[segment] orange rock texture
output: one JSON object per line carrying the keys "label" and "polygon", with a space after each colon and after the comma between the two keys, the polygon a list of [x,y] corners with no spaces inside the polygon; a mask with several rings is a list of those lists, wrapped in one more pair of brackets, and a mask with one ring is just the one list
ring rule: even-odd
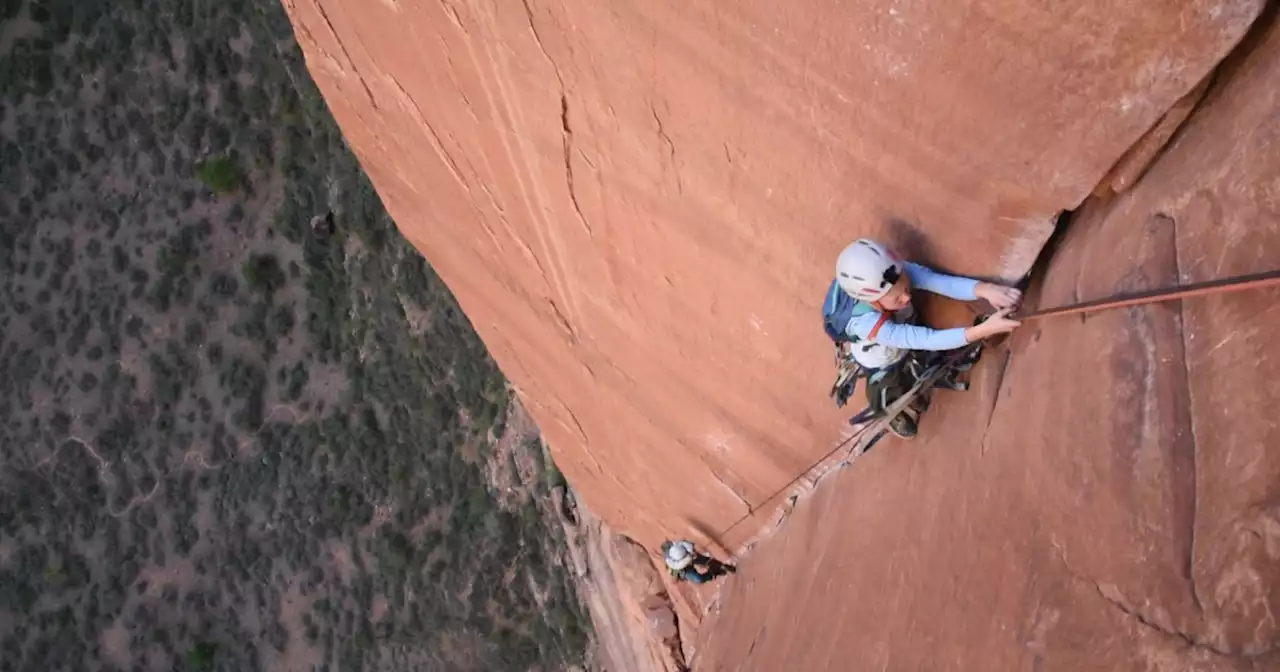
{"label": "orange rock texture", "polygon": [[[1009,339],[1002,378],[998,356],[986,361],[970,394],[951,397],[928,422],[941,429],[907,446],[879,448],[832,478],[794,511],[781,532],[761,542],[744,561],[743,581],[726,582],[716,613],[701,625],[695,670],[858,670],[1280,670],[1280,493],[1280,429],[1273,410],[1280,404],[1280,364],[1270,335],[1280,324],[1280,290],[1258,290],[1030,323]],[[1270,21],[1221,69],[1197,112],[1135,186],[1117,197],[1087,204],[1071,223],[1036,292],[1041,305],[1059,305],[1126,292],[1274,270],[1280,260],[1280,27]]]}
{"label": "orange rock texture", "polygon": [[[582,502],[617,530],[649,547],[676,534],[735,552],[764,533],[815,464],[848,434],[827,393],[833,370],[818,311],[838,249],[860,234],[883,237],[914,258],[959,273],[1014,281],[1028,271],[1052,232],[1056,215],[1114,187],[1127,192],[1085,205],[1036,291],[1042,306],[1263,268],[1277,259],[1277,50],[1261,0],[875,2],[285,0],[313,76],[393,217],[444,278],[535,419]],[[1276,357],[1266,358],[1272,293],[1122,311],[1026,328],[977,371],[974,392],[941,401],[909,449],[888,442],[800,502],[782,532],[761,540],[700,630],[695,669],[846,669],[855,656],[870,669],[1131,669],[1255,664],[1275,643],[1280,522],[1274,509],[1280,463],[1265,453],[1280,437],[1264,411],[1276,406]],[[1218,67],[1257,22],[1244,54]],[[690,612],[709,594],[675,597]]]}

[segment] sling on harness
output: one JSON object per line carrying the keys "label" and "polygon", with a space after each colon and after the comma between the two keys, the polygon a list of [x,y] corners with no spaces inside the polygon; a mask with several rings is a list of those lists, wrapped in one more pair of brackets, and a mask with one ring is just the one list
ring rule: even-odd
{"label": "sling on harness", "polygon": [[838,408],[842,408],[854,391],[858,380],[867,377],[872,374],[853,357],[853,347],[872,347],[874,344],[860,345],[863,339],[855,335],[847,334],[846,327],[850,320],[877,311],[876,307],[861,301],[854,299],[841,289],[837,281],[833,281],[829,289],[823,310],[823,325],[824,331],[834,343],[837,376],[829,394],[835,402]]}

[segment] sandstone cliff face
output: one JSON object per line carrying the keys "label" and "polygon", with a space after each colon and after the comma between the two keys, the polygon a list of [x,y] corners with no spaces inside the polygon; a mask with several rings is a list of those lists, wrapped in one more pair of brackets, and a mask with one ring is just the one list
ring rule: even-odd
{"label": "sandstone cliff face", "polygon": [[[1005,374],[989,359],[972,394],[951,397],[933,418],[925,441],[873,452],[797,508],[783,532],[761,543],[745,561],[743,573],[756,581],[726,583],[718,613],[703,625],[696,669],[843,670],[854,659],[866,669],[1280,670],[1280,630],[1273,615],[1280,611],[1280,429],[1274,421],[1280,363],[1273,346],[1280,293],[1271,289],[1046,321],[1019,331],[1008,344]],[[1222,69],[1196,113],[1131,192],[1087,204],[1071,225],[1037,292],[1041,305],[1058,305],[1131,291],[1273,270],[1280,254],[1280,26],[1271,23]],[[823,618],[780,618],[770,613],[775,604],[803,604]]]}
{"label": "sandstone cliff face", "polygon": [[[1013,279],[1028,271],[1061,210],[1077,207],[1099,184],[1132,188],[1112,201],[1089,203],[1069,234],[1038,295],[1044,305],[1256,269],[1276,257],[1275,203],[1274,46],[1220,74],[1185,129],[1174,134],[1212,70],[1245,34],[1263,4],[1256,1],[871,3],[546,2],[285,0],[316,81],[390,211],[449,285],[541,427],[561,467],[587,505],[619,531],[653,548],[663,535],[684,535],[737,550],[772,518],[801,474],[841,439],[844,417],[827,400],[831,354],[816,315],[836,251],[858,234],[887,237],[913,256],[961,273]],[[1275,403],[1270,359],[1262,358],[1269,295],[1129,311],[1026,330],[1010,343],[1008,372],[987,362],[974,394],[949,398],[929,420],[937,429],[907,450],[881,449],[801,503],[784,533],[763,542],[728,588],[701,657],[711,669],[732,668],[758,639],[754,669],[837,669],[855,653],[900,670],[930,662],[928,644],[949,647],[955,667],[1085,669],[1093,648],[1123,652],[1125,663],[1212,665],[1273,646],[1275,600],[1264,567],[1275,564],[1274,461],[1263,458],[1277,430],[1249,419]],[[803,617],[769,621],[780,594],[789,602],[837,598],[820,627]],[[686,624],[707,589],[676,594]],[[1139,167],[1170,136],[1175,146],[1144,174]]]}
{"label": "sandstone cliff face", "polygon": [[578,584],[587,601],[594,625],[595,652],[588,668],[616,672],[687,672],[681,641],[681,629],[662,576],[645,550],[626,539],[615,534],[588,510],[581,510],[580,520],[574,525],[564,527],[574,553],[574,568],[578,575]]}
{"label": "sandstone cliff face", "polygon": [[[841,439],[842,417],[825,397],[831,374],[829,350],[816,317],[837,249],[861,233],[892,237],[909,252],[959,272],[1014,278],[1027,271],[1059,210],[1077,205],[1124,152],[1232,48],[1258,11],[1260,2],[1042,3],[1019,0],[962,3],[463,2],[284,0],[316,81],[393,216],[449,285],[547,436],[559,463],[587,504],[621,532],[651,546],[664,534],[713,535],[752,511],[765,519],[782,498],[770,498]],[[723,542],[732,547],[759,527],[748,523]]]}

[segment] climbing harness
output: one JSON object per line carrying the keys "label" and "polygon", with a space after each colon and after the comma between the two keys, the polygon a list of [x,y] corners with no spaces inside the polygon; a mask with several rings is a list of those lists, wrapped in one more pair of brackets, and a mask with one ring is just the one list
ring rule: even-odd
{"label": "climbing harness", "polygon": [[[947,374],[973,364],[983,343],[977,342],[947,353],[940,361],[929,367],[908,392],[902,395],[886,409],[885,414],[866,425],[835,446],[758,504],[750,506],[748,512],[712,537],[720,539],[750,518],[765,504],[794,486],[814,468],[842,450],[849,448],[849,456],[841,462],[842,468],[874,446],[884,435],[890,419],[907,407],[918,394],[936,385]],[[1280,286],[1280,269],[1173,287],[1131,293],[1012,316],[1022,322],[1050,317],[1093,312],[1201,296]],[[855,425],[870,419],[854,417],[849,420]]]}
{"label": "climbing harness", "polygon": [[[858,439],[848,457],[842,463],[842,467],[870,449],[885,435],[896,416],[905,411],[923,395],[941,383],[960,385],[951,380],[955,374],[969,369],[979,359],[983,345],[979,341],[948,352],[921,370],[910,372],[915,381],[908,390],[878,412],[872,406],[850,419],[850,424],[855,426],[869,420],[875,421],[855,434],[854,439]],[[968,389],[966,384],[962,387],[951,387],[948,389]]]}

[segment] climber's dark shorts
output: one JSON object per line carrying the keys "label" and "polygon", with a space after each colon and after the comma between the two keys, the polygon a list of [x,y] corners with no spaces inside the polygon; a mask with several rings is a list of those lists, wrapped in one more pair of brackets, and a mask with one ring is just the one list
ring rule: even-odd
{"label": "climber's dark shorts", "polygon": [[699,553],[693,563],[679,571],[679,578],[697,584],[706,583],[736,570],[733,566],[723,562],[712,556]]}
{"label": "climber's dark shorts", "polygon": [[883,414],[887,408],[911,389],[916,381],[916,375],[924,369],[932,353],[912,351],[892,367],[873,372],[868,379],[866,390],[869,405],[877,415]]}
{"label": "climber's dark shorts", "polygon": [[690,566],[681,571],[680,577],[684,580],[696,584],[702,584],[710,581],[716,577],[709,572],[705,574],[698,571],[694,566]]}

